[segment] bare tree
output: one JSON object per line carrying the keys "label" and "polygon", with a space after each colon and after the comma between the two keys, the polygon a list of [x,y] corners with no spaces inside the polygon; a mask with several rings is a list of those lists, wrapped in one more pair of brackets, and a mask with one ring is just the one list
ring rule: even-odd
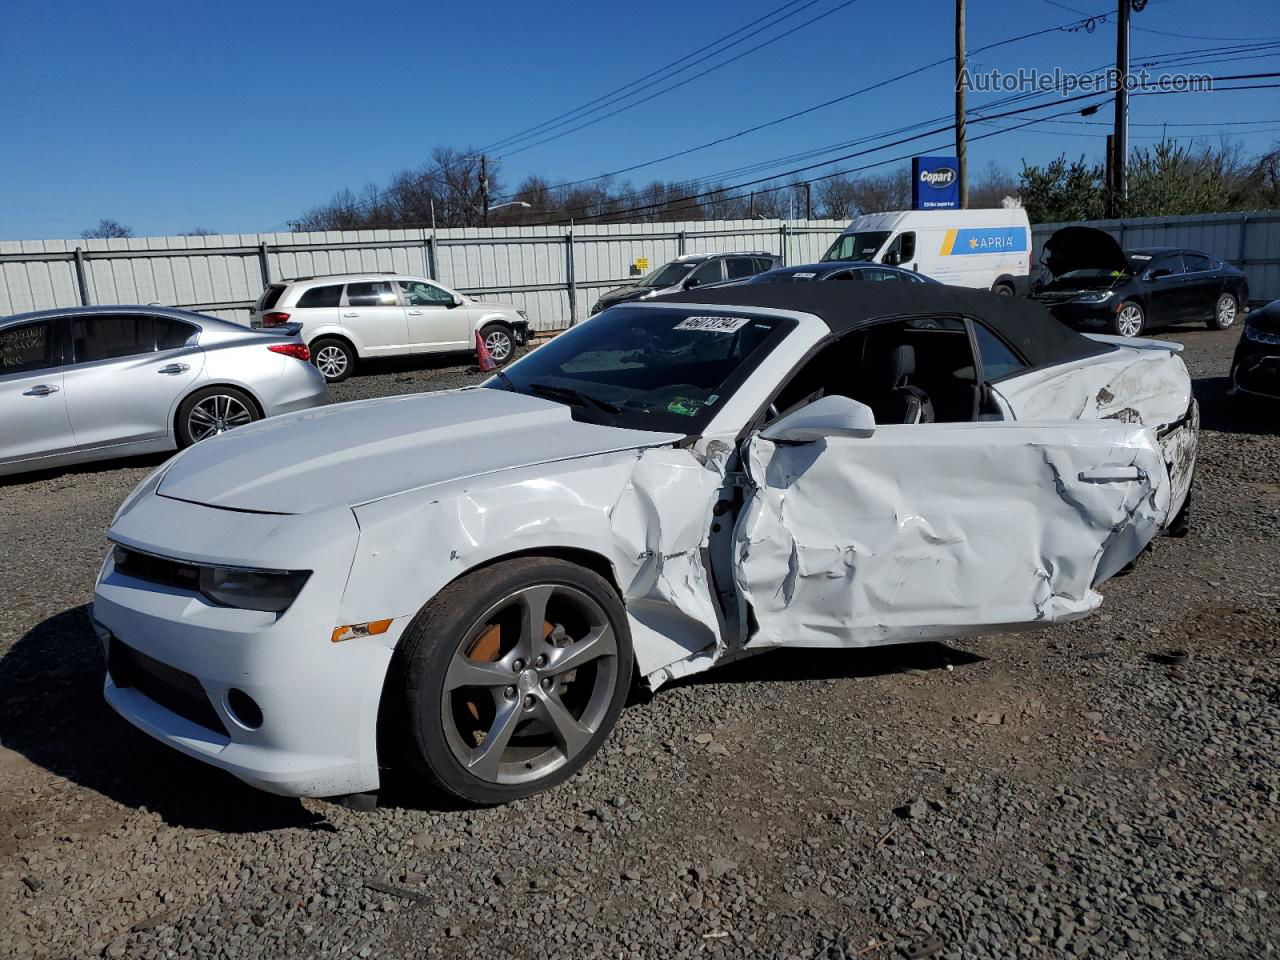
{"label": "bare tree", "polygon": [[128,238],[134,236],[131,228],[113,219],[104,218],[94,227],[82,231],[81,237],[85,239]]}

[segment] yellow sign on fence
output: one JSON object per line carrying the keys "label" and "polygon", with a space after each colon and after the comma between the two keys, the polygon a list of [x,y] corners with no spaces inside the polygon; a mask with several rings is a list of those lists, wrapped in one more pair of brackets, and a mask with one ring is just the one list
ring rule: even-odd
{"label": "yellow sign on fence", "polygon": [[649,270],[649,261],[647,257],[641,257],[635,259],[634,264],[635,268],[640,271],[645,271]]}

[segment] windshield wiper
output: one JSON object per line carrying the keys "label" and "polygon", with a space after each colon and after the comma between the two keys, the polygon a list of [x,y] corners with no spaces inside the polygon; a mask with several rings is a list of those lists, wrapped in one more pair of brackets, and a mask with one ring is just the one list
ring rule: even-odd
{"label": "windshield wiper", "polygon": [[585,406],[591,406],[607,414],[616,414],[621,412],[621,408],[613,403],[596,398],[575,389],[540,383],[530,383],[527,389],[533,392],[550,398],[563,400],[569,403]]}

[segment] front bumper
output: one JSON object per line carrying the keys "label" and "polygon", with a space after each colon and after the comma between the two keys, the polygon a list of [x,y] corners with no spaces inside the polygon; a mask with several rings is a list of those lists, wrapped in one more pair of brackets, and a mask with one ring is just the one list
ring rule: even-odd
{"label": "front bumper", "polygon": [[512,321],[513,338],[518,345],[525,345],[530,341],[529,322],[525,319]]}
{"label": "front bumper", "polygon": [[1229,392],[1249,394],[1270,399],[1280,399],[1280,346],[1251,341],[1242,337],[1235,352],[1229,376]]}
{"label": "front bumper", "polygon": [[1108,326],[1114,316],[1117,301],[1113,298],[1109,300],[1095,303],[1074,301],[1038,301],[1047,307],[1056,319],[1073,326]]}
{"label": "front bumper", "polygon": [[[198,593],[137,579],[116,570],[110,553],[103,564],[94,596],[93,619],[111,665],[103,687],[107,702],[134,726],[177,750],[222,769],[264,791],[291,796],[327,796],[375,790],[379,783],[376,746],[377,708],[394,647],[409,618],[398,618],[386,634],[335,644],[331,641],[358,533],[353,515],[345,508],[307,517],[250,514],[195,505],[149,494],[131,506],[112,526],[111,537],[145,552],[197,562],[223,562],[314,571],[289,610],[278,614],[216,606]],[[236,690],[248,696],[261,710],[260,724],[236,711]]]}

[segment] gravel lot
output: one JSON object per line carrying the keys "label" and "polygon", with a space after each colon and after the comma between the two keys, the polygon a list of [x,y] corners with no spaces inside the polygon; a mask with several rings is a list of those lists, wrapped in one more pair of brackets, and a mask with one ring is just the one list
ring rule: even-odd
{"label": "gravel lot", "polygon": [[[1280,946],[1280,767],[1280,589],[1273,584],[1280,551],[1280,448],[1274,412],[1248,418],[1227,404],[1222,389],[1236,335],[1189,329],[1165,335],[1183,342],[1205,414],[1193,528],[1186,540],[1161,540],[1132,575],[1111,581],[1099,616],[1035,634],[847,653],[783,652],[759,657],[665,689],[628,707],[605,750],[577,779],[534,799],[491,810],[450,809],[395,788],[374,813],[270,797],[157,745],[118,719],[101,701],[102,658],[85,616],[108,522],[121,499],[157,460],[120,462],[0,483],[0,593],[5,609],[0,638],[0,955],[20,957],[322,956],[573,957],[1262,957]],[[447,387],[480,379],[460,367],[382,366],[331,391],[336,400]],[[1193,653],[1182,667],[1154,663],[1148,655],[1180,647]]]}

